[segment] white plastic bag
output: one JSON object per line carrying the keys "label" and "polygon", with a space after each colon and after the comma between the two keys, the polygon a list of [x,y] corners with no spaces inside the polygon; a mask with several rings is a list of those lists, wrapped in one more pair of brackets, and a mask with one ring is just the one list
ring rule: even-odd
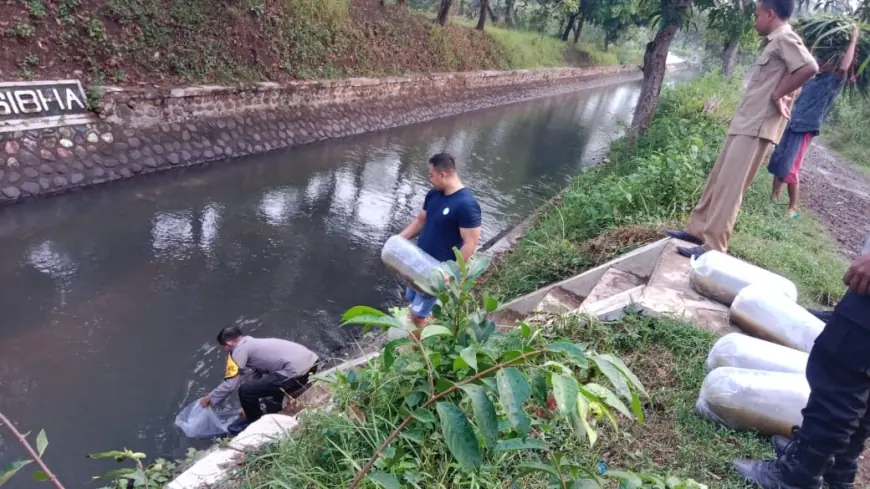
{"label": "white plastic bag", "polygon": [[716,251],[708,251],[697,259],[692,258],[690,278],[693,288],[702,295],[726,305],[730,306],[739,292],[748,285],[764,283],[769,292],[779,291],[793,301],[797,300],[797,289],[793,282],[781,276],[726,254]]}
{"label": "white plastic bag", "polygon": [[708,374],[703,383],[696,406],[696,412],[702,417],[731,428],[741,430],[754,430],[765,436],[779,434],[790,437],[792,426],[801,426],[802,420],[801,410],[805,407],[810,393],[810,389],[804,375],[792,373],[768,372],[730,367],[722,367],[714,370]]}
{"label": "white plastic bag", "polygon": [[177,416],[174,424],[183,431],[185,435],[191,438],[210,438],[226,434],[228,428],[238,417],[238,413],[233,411],[225,411],[217,412],[210,407],[201,407],[198,399],[184,408]]}
{"label": "white plastic bag", "polygon": [[804,374],[809,354],[740,333],[731,333],[719,339],[712,348],[707,358],[706,365],[707,370],[711,371],[721,367],[734,367],[755,370]]}
{"label": "white plastic bag", "polygon": [[800,351],[809,353],[816,339],[824,328],[825,323],[793,301],[775,291],[770,291],[766,285],[757,284],[745,288],[737,296],[730,309],[730,320],[747,334]]}
{"label": "white plastic bag", "polygon": [[394,235],[385,242],[381,254],[381,259],[387,267],[402,277],[412,285],[417,282],[427,284],[433,271],[440,267],[441,263],[408,240],[398,235]]}

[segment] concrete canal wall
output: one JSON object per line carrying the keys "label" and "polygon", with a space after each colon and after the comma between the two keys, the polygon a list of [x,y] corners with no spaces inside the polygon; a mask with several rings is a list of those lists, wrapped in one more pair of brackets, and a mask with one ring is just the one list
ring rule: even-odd
{"label": "concrete canal wall", "polygon": [[[407,76],[393,78],[298,82],[285,84],[265,83],[241,87],[203,86],[170,89],[105,87],[91,97],[98,109],[72,117],[58,117],[17,121],[0,125],[0,205],[155,172],[241,156],[431,120],[440,117],[582,89],[640,79],[641,75],[636,66],[604,66],[600,67],[507,71],[491,71]],[[53,100],[33,91],[32,102],[39,96],[46,107]],[[15,95],[23,108],[28,96]],[[672,72],[684,66],[671,65]]]}

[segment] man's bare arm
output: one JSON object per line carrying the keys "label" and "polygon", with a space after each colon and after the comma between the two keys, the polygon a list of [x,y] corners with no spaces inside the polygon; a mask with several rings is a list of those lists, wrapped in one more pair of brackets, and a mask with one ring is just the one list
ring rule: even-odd
{"label": "man's bare arm", "polygon": [[399,234],[404,238],[409,240],[413,239],[419,235],[423,228],[425,224],[426,220],[426,210],[420,212],[412,222],[408,224],[404,230]]}
{"label": "man's bare arm", "polygon": [[464,260],[468,260],[475,252],[480,238],[481,231],[481,227],[474,228],[460,228],[460,234],[463,241],[463,245],[460,251]]}
{"label": "man's bare arm", "polygon": [[818,72],[818,64],[814,61],[806,64],[792,73],[783,77],[771,95],[772,100],[776,102],[780,99],[801,87]]}
{"label": "man's bare arm", "polygon": [[854,62],[857,42],[860,34],[860,27],[855,23],[852,27],[852,31],[849,45],[839,65],[839,71],[843,73],[847,72]]}

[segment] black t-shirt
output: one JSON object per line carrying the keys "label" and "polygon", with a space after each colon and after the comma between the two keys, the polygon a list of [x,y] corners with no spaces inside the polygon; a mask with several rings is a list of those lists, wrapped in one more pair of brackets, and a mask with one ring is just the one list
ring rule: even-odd
{"label": "black t-shirt", "polygon": [[442,192],[432,189],[427,193],[423,207],[426,212],[426,221],[418,239],[418,247],[441,262],[455,260],[453,248],[462,248],[463,242],[459,228],[471,229],[481,227],[481,208],[469,189],[463,188],[447,196]]}

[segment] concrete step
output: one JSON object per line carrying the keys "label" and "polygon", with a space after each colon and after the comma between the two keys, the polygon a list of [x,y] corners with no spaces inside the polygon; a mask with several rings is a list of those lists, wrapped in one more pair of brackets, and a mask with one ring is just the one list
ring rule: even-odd
{"label": "concrete step", "polygon": [[579,308],[578,312],[585,313],[592,315],[603,321],[614,321],[620,318],[629,306],[636,305],[640,308],[639,302],[646,287],[642,284],[603,298],[593,302],[587,301]]}
{"label": "concrete step", "polygon": [[533,312],[538,313],[542,313],[563,314],[577,309],[583,303],[584,298],[575,294],[564,288],[556,286],[552,288],[536,307]]}
{"label": "concrete step", "polygon": [[665,246],[657,264],[640,298],[640,306],[647,314],[667,315],[681,318],[698,326],[723,335],[740,331],[731,325],[728,318],[728,308],[699,294],[691,287],[690,280],[691,263],[689,259],[681,256],[676,251],[678,246],[694,246],[679,240],[672,239]]}
{"label": "concrete step", "polygon": [[616,295],[628,290],[644,284],[644,279],[631,273],[622,271],[616,268],[609,268],[602,276],[586,298],[584,303],[595,303],[602,300]]}

